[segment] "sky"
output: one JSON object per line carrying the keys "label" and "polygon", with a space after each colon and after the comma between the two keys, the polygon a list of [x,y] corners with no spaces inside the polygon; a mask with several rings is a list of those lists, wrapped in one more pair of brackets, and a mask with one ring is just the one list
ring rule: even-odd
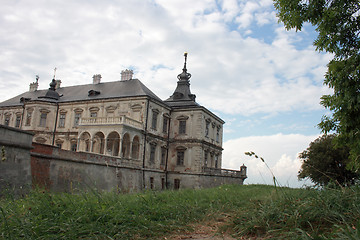
{"label": "sky", "polygon": [[[102,74],[102,82],[120,80],[120,72],[125,69],[133,69],[135,78],[140,80],[162,99],[167,99],[176,88],[177,76],[182,70],[184,60],[183,53],[188,52],[187,70],[192,74],[190,91],[197,96],[196,101],[216,114],[226,122],[224,126],[222,167],[237,170],[244,163],[247,167],[247,178],[244,184],[273,184],[272,173],[282,186],[297,187],[312,184],[308,181],[298,181],[297,176],[301,163],[298,154],[306,149],[321,133],[317,126],[322,116],[330,113],[320,105],[320,96],[333,93],[323,82],[327,64],[332,56],[325,53],[318,53],[312,43],[317,35],[314,26],[305,24],[301,32],[287,31],[277,18],[272,0],[100,0],[79,0],[75,1],[53,0],[0,0],[0,102],[29,90],[29,85],[39,75],[39,89],[47,89],[57,67],[56,78],[62,80],[62,87],[92,83],[92,75]],[[260,160],[244,155],[249,150],[264,158],[270,169]]]}

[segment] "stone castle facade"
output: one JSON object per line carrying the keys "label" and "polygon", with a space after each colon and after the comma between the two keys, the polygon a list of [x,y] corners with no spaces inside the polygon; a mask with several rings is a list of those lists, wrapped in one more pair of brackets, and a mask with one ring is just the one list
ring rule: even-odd
{"label": "stone castle facade", "polygon": [[[234,171],[221,169],[222,162],[223,120],[195,101],[196,96],[190,92],[190,80],[191,74],[187,72],[186,61],[187,54],[182,72],[178,76],[177,87],[172,95],[167,100],[162,100],[158,97],[139,80],[133,78],[133,72],[129,70],[122,71],[121,80],[112,82],[101,82],[101,75],[94,75],[92,84],[67,87],[61,87],[61,81],[53,79],[48,90],[38,90],[38,79],[30,85],[29,91],[6,101],[0,103],[0,123],[5,125],[34,133],[33,141],[38,143],[52,145],[64,150],[93,153],[121,159],[130,165],[138,168],[169,173],[196,174],[231,174],[242,182],[246,177],[246,168],[242,166],[242,171]],[[172,183],[175,189],[180,187],[181,177]],[[149,186],[154,185],[154,178],[149,177]],[[161,178],[161,186],[167,185],[166,179]]]}

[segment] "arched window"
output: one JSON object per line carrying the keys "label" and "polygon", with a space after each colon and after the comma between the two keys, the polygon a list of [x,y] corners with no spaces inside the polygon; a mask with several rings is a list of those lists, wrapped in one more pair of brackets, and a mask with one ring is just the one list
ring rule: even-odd
{"label": "arched window", "polygon": [[122,141],[122,147],[121,151],[122,157],[129,158],[130,152],[130,137],[128,133],[125,133],[125,134]]}
{"label": "arched window", "polygon": [[90,151],[91,139],[90,134],[87,132],[85,132],[81,134],[79,144],[79,151],[83,151],[88,152]]}
{"label": "arched window", "polygon": [[134,159],[139,159],[139,151],[140,145],[139,138],[140,137],[136,136],[133,138],[132,145],[132,156],[130,156]]}
{"label": "arched window", "polygon": [[107,153],[113,156],[118,156],[119,152],[119,149],[120,137],[118,133],[114,131],[109,134],[107,138]]}
{"label": "arched window", "polygon": [[105,138],[103,133],[102,132],[98,132],[94,135],[93,142],[93,147],[92,152],[102,154],[104,154],[104,138]]}

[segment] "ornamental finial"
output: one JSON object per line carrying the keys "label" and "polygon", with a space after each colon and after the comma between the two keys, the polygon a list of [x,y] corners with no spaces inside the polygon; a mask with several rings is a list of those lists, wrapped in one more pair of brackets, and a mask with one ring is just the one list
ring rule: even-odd
{"label": "ornamental finial", "polygon": [[184,61],[184,66],[183,70],[186,72],[187,71],[186,67],[187,57],[188,53],[186,52],[184,52],[185,62]]}

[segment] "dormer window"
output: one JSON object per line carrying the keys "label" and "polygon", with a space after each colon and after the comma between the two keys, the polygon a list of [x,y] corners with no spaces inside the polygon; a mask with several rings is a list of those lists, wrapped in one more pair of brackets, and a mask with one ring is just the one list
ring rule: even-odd
{"label": "dormer window", "polygon": [[88,91],[88,96],[93,97],[91,96],[96,96],[100,94],[100,91],[93,90],[89,90],[91,91]]}

